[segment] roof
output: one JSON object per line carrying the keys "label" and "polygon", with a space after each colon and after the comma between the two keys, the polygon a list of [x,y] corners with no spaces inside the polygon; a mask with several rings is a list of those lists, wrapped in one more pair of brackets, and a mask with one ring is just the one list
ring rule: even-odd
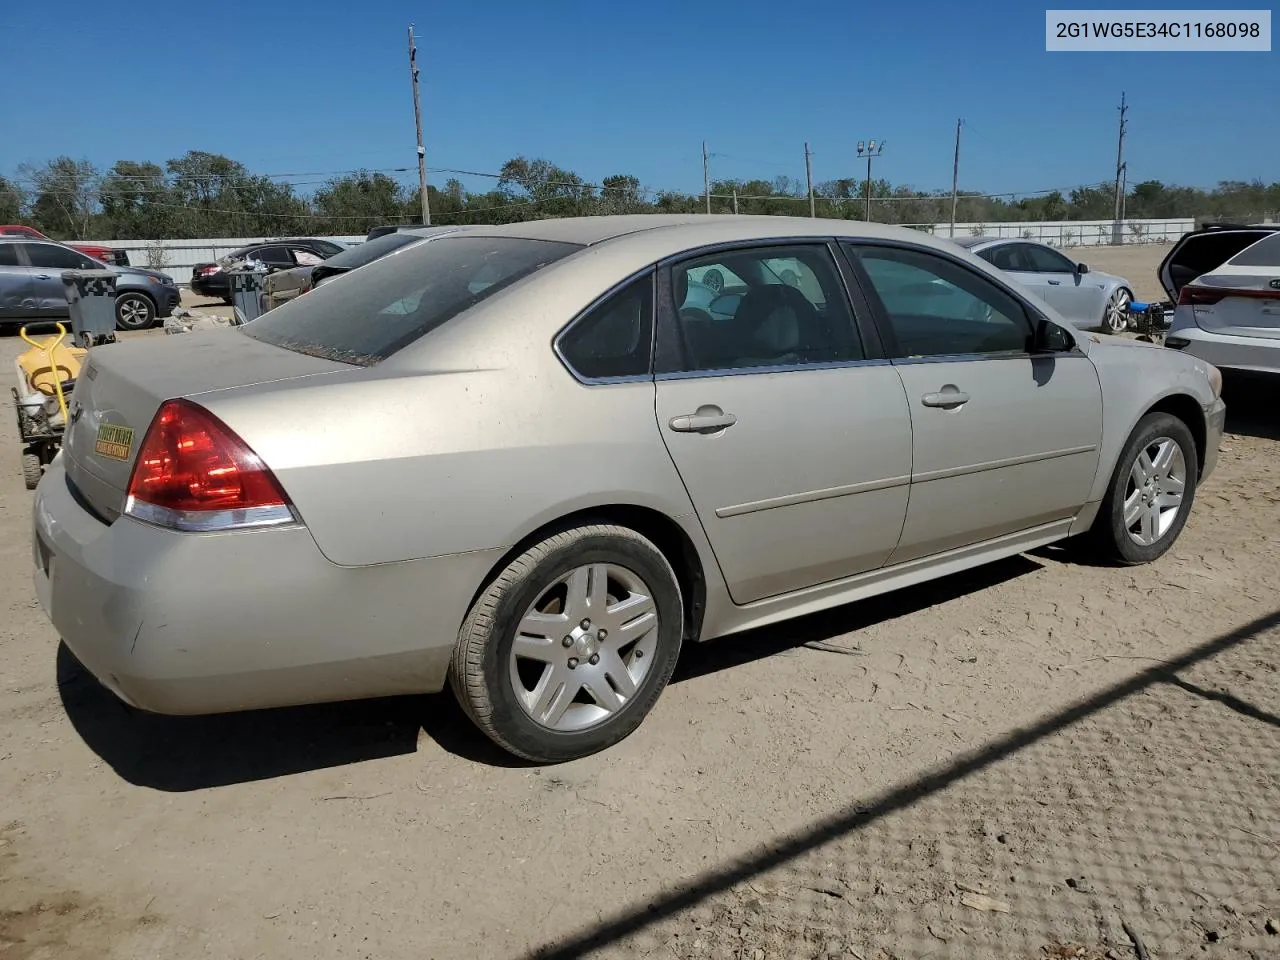
{"label": "roof", "polygon": [[594,245],[624,237],[647,236],[658,242],[660,238],[678,247],[687,239],[703,244],[741,240],[800,237],[830,237],[910,239],[916,242],[939,242],[925,233],[895,226],[839,219],[769,216],[687,214],[640,214],[539,220],[495,226],[474,226],[467,232],[473,236],[501,236]]}

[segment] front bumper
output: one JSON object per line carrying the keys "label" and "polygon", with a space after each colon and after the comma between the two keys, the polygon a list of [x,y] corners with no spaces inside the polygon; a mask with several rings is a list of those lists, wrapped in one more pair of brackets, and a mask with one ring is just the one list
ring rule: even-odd
{"label": "front bumper", "polygon": [[1214,470],[1218,462],[1221,442],[1225,427],[1226,406],[1222,398],[1217,398],[1214,403],[1205,409],[1206,431],[1206,437],[1204,459],[1201,469],[1200,482],[1206,480]]}
{"label": "front bumper", "polygon": [[107,526],[85,510],[71,494],[61,456],[51,464],[37,489],[33,517],[34,584],[39,601],[67,646],[96,678],[129,704],[167,714],[200,714],[440,690],[445,682],[456,635],[475,590],[499,555],[493,551],[365,567],[341,567],[325,559],[304,527],[200,535],[172,532],[123,517]]}

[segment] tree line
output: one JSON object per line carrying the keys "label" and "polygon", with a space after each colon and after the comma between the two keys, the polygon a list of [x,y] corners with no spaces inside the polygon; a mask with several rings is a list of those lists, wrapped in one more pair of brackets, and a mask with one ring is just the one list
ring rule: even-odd
{"label": "tree line", "polygon": [[[16,177],[0,177],[0,223],[27,223],[58,239],[85,240],[320,234],[339,235],[362,234],[374,225],[421,222],[420,193],[381,171],[358,171],[312,183],[284,182],[250,171],[244,164],[219,154],[193,151],[163,164],[121,160],[106,169],[65,156],[20,167]],[[706,194],[644,189],[636,176],[615,174],[595,184],[547,160],[518,156],[504,163],[489,191],[467,190],[456,177],[427,190],[433,224],[502,223],[541,218],[622,213],[692,213],[706,211]],[[1125,219],[1188,217],[1230,221],[1255,220],[1280,213],[1280,183],[1225,181],[1210,190],[1165,184],[1154,179],[1129,186],[1125,199]],[[1047,220],[1106,220],[1114,215],[1114,187],[1102,183],[1034,196],[990,196],[968,191],[959,194],[956,216],[959,222],[984,223]],[[718,179],[711,184],[711,212],[774,215],[808,215],[809,197],[803,182],[782,175],[771,180]],[[872,179],[870,219],[887,223],[920,224],[948,222],[952,213],[950,192],[917,190],[882,179]],[[866,219],[867,181],[847,177],[815,184],[815,213],[823,218]]]}

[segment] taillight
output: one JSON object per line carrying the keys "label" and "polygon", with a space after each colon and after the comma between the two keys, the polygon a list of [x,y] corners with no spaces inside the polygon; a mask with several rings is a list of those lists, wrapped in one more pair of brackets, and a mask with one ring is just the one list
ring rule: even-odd
{"label": "taillight", "polygon": [[1212,305],[1218,303],[1225,296],[1221,290],[1188,284],[1183,286],[1179,292],[1178,305]]}
{"label": "taillight", "polygon": [[217,531],[297,522],[295,512],[273,474],[241,439],[210,412],[192,402],[179,399],[165,402],[155,416],[145,436],[130,477],[124,514],[159,526],[188,531]]}
{"label": "taillight", "polygon": [[1179,294],[1178,304],[1203,305],[1213,305],[1227,298],[1259,299],[1266,300],[1280,300],[1280,288],[1272,289],[1217,287],[1213,288],[1188,284],[1182,288]]}
{"label": "taillight", "polygon": [[218,273],[221,271],[221,267],[217,265],[212,265],[201,268],[200,273],[202,277],[210,276]]}

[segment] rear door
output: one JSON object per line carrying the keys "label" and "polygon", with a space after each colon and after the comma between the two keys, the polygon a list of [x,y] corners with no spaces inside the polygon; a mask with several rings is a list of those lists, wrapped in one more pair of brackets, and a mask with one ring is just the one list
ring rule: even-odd
{"label": "rear door", "polygon": [[32,290],[31,269],[19,259],[19,243],[0,243],[0,315],[8,319],[21,320],[34,315],[34,302]]}
{"label": "rear door", "polygon": [[[692,500],[735,603],[743,604],[881,567],[898,543],[906,510],[911,451],[909,415],[901,381],[870,335],[854,322],[837,260],[827,243],[739,247],[688,259],[671,266],[659,287],[656,411],[659,430]],[[711,310],[688,292],[711,273],[742,279],[744,291],[721,295]]]}
{"label": "rear door", "polygon": [[[1092,362],[1079,351],[1041,352],[1034,349],[1032,317],[1021,301],[984,274],[938,251],[901,244],[849,244],[857,273],[882,324],[882,333],[906,392],[913,438],[910,501],[901,541],[889,562],[908,561],[1073,517],[1086,501],[1098,467],[1102,420],[1101,388]],[[936,294],[937,286],[947,287],[949,295]]]}

